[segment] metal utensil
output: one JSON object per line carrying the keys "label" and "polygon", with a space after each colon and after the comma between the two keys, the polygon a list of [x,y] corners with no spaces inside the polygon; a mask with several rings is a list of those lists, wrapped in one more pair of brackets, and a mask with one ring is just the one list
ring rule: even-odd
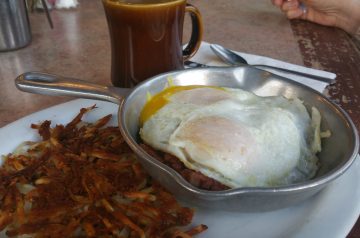
{"label": "metal utensil", "polygon": [[188,60],[187,60],[185,61],[184,62],[184,66],[188,67],[189,68],[193,68],[206,67],[210,67],[210,66],[196,62]]}
{"label": "metal utensil", "polygon": [[[246,66],[237,67],[214,67],[189,69],[171,72],[152,77],[132,89],[126,89],[96,85],[88,82],[54,75],[30,72],[17,77],[15,81],[17,88],[24,91],[40,94],[55,95],[63,95],[97,99],[113,102],[119,104],[118,117],[118,125],[124,138],[131,148],[137,155],[139,160],[150,174],[178,198],[194,205],[234,211],[243,211],[250,212],[272,210],[287,207],[308,199],[346,171],[351,165],[355,159],[359,149],[359,141],[356,128],[347,114],[340,108],[320,93],[299,83],[287,80],[283,78],[255,68]],[[287,97],[298,97],[303,100],[310,111],[313,105],[319,110],[322,116],[322,130],[329,129],[332,133],[331,137],[323,140],[322,152],[318,155],[321,166],[314,179],[300,183],[278,187],[248,187],[238,188],[222,191],[205,191],[192,186],[175,171],[146,153],[139,144],[139,119],[140,113],[147,100],[147,94],[154,95],[162,91],[169,82],[170,77],[172,85],[203,85],[242,88],[262,96],[268,96],[283,95]]]}
{"label": "metal utensil", "polygon": [[53,24],[50,14],[47,4],[45,1],[46,0],[41,0],[43,8],[44,8],[48,22],[51,28],[52,30],[53,28]]}
{"label": "metal utensil", "polygon": [[[249,65],[247,61],[244,58],[230,50],[220,45],[215,44],[211,44],[210,47],[215,54],[225,62],[233,66],[242,65]],[[288,69],[273,66],[258,64],[253,64],[249,66],[258,67],[259,67],[278,70],[281,71],[298,75],[317,80],[325,82],[330,84],[335,83],[335,79],[332,79],[307,73],[305,73]]]}

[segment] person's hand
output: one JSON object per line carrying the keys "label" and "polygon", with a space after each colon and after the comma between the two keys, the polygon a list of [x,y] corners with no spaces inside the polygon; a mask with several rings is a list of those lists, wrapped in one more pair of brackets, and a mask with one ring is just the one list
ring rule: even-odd
{"label": "person's hand", "polygon": [[311,21],[320,24],[329,26],[333,26],[341,28],[349,33],[354,34],[360,25],[360,0],[345,0],[341,1],[337,0],[301,0],[303,1],[295,0],[272,0],[272,3],[280,8],[286,15],[290,19],[302,19]]}

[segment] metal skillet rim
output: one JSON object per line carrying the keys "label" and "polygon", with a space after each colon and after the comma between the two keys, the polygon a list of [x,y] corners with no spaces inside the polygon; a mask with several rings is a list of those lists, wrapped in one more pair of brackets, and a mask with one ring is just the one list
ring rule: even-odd
{"label": "metal skillet rim", "polygon": [[[342,175],[353,163],[359,151],[359,136],[356,128],[353,122],[347,113],[340,107],[317,91],[303,84],[293,81],[290,82],[290,83],[304,88],[319,96],[337,110],[338,110],[345,119],[351,129],[352,135],[354,142],[353,151],[350,158],[322,176],[300,183],[285,186],[271,187],[242,187],[219,191],[211,191],[197,188],[185,180],[181,175],[171,168],[151,156],[141,148],[135,140],[130,136],[128,136],[129,132],[125,127],[124,106],[126,104],[128,97],[127,97],[120,103],[118,115],[119,115],[118,121],[120,130],[125,140],[133,151],[139,156],[156,166],[159,169],[164,171],[180,186],[190,192],[198,195],[207,196],[210,198],[222,198],[251,193],[260,193],[264,194],[273,193],[286,193],[300,191],[321,186],[322,185],[326,185]],[[130,93],[134,93],[145,84],[152,79],[168,76],[184,71],[183,69],[164,73],[150,78],[136,86]],[[222,68],[226,70],[229,70],[241,67],[245,68],[250,66],[238,66],[236,67],[216,67],[217,69]],[[276,78],[289,83],[289,79],[276,75]],[[195,68],[193,69],[184,69],[191,72],[193,70],[195,71],[200,69]],[[255,69],[261,71],[261,69]]]}

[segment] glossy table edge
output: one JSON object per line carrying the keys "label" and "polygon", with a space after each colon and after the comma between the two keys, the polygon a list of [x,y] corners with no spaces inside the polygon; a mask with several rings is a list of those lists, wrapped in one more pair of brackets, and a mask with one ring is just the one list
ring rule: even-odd
{"label": "glossy table edge", "polygon": [[[321,66],[323,70],[331,71],[337,74],[336,84],[328,86],[326,93],[329,98],[343,108],[350,116],[360,133],[360,103],[358,100],[360,96],[360,41],[356,39],[339,29],[323,26],[299,20],[292,20],[291,26],[303,57],[304,65],[308,67],[317,67]],[[359,218],[346,238],[353,238],[360,237],[360,220]]]}

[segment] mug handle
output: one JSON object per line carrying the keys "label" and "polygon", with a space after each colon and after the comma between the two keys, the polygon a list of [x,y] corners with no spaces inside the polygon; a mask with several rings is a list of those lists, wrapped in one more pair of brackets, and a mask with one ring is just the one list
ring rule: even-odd
{"label": "mug handle", "polygon": [[183,57],[184,61],[190,58],[196,53],[200,46],[202,38],[203,32],[203,27],[201,15],[198,9],[194,6],[188,3],[187,3],[185,8],[185,12],[187,12],[190,14],[192,25],[192,31],[190,39],[186,47],[183,51]]}

